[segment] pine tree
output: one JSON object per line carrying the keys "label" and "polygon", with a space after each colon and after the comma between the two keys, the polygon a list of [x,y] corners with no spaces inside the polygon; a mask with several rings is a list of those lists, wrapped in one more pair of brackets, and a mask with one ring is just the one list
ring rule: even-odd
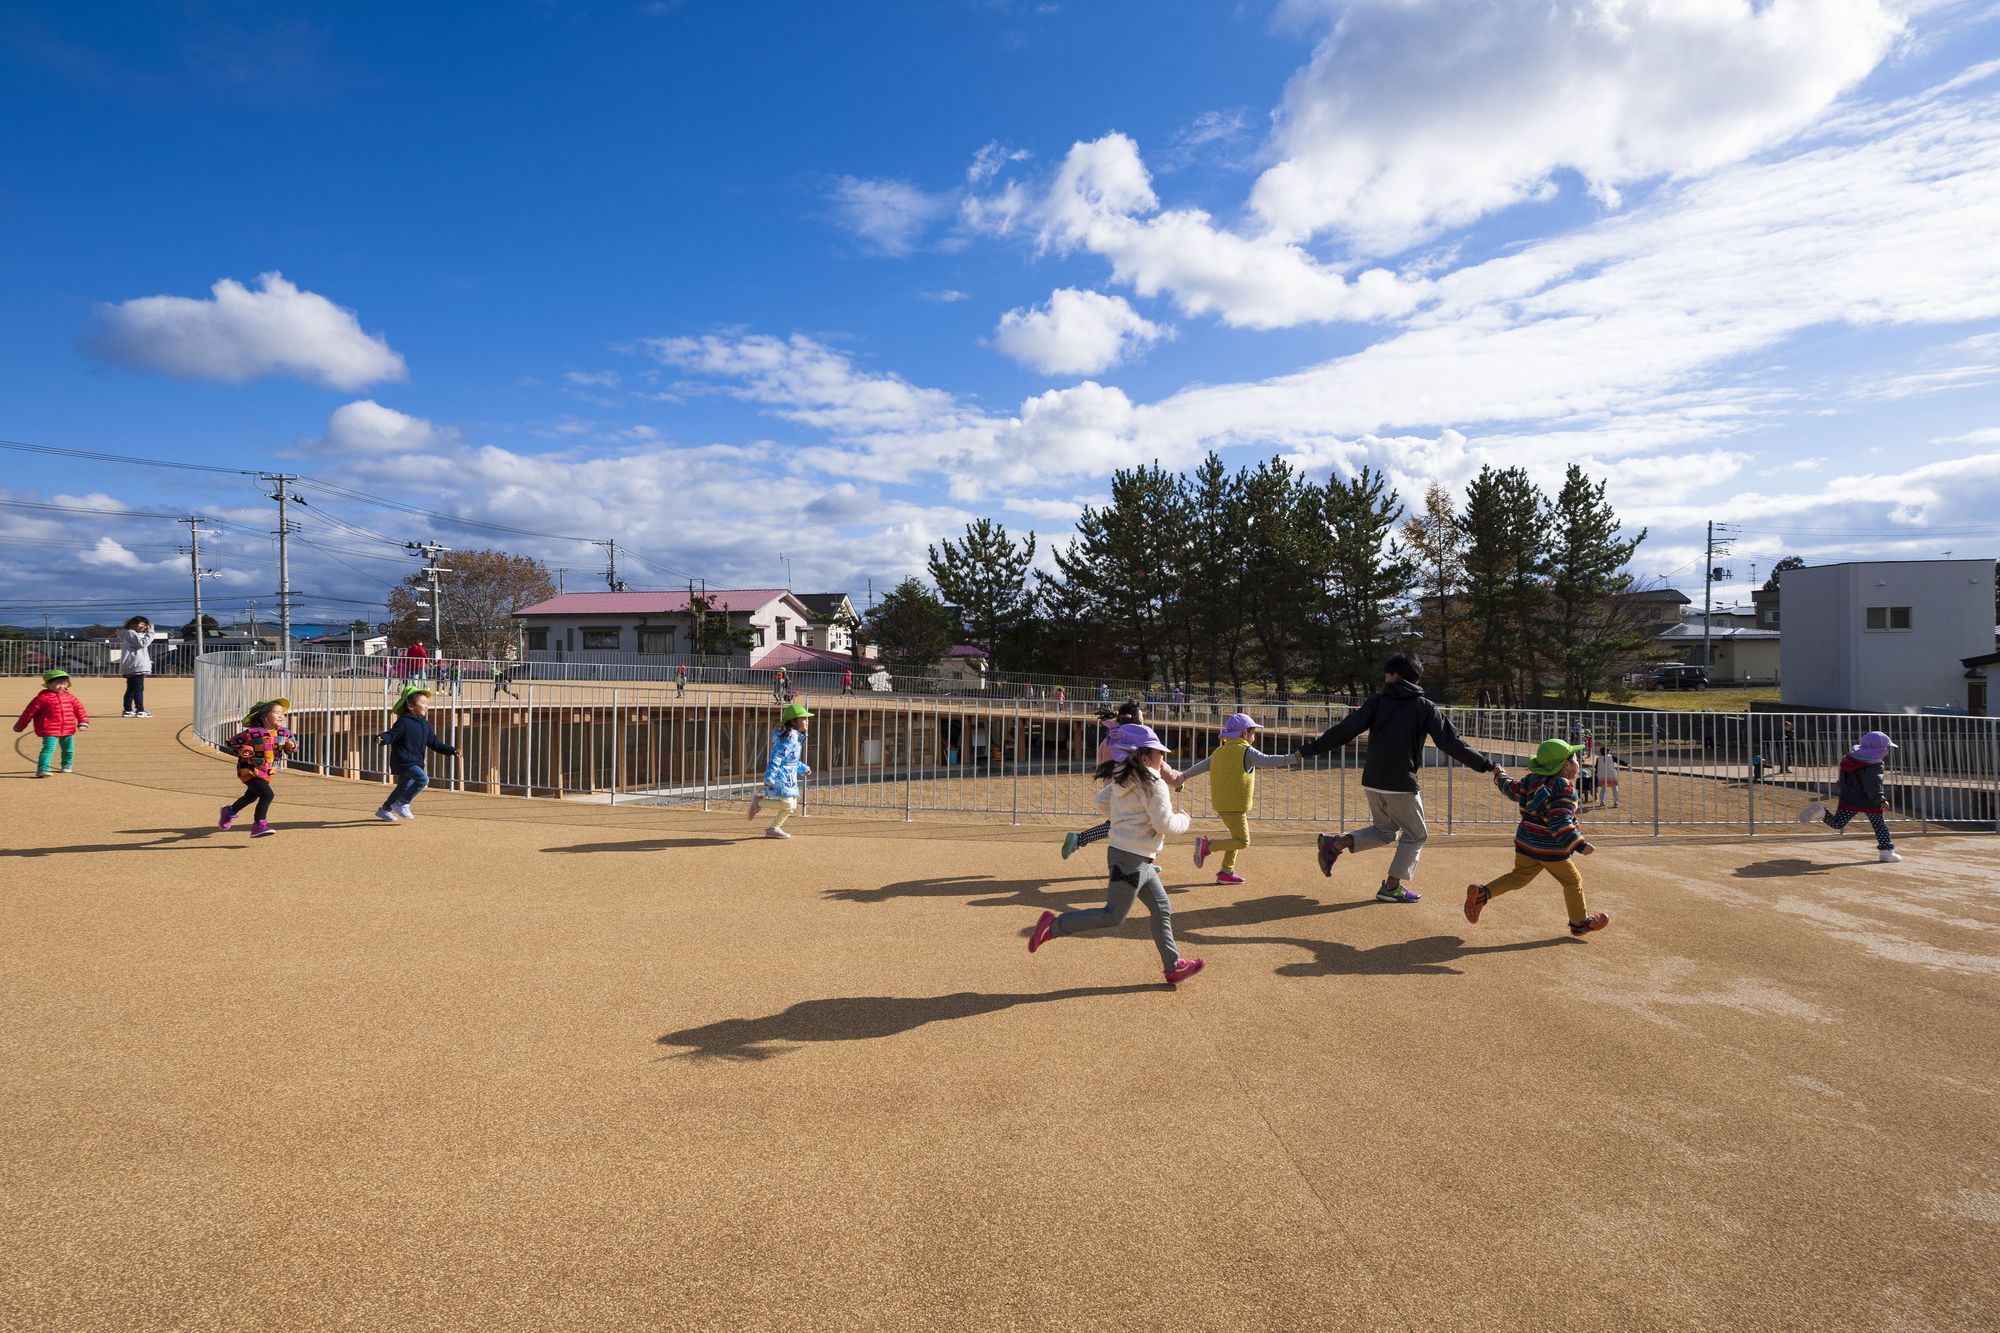
{"label": "pine tree", "polygon": [[1317,618],[1324,614],[1326,581],[1331,567],[1330,538],[1324,519],[1322,494],[1281,459],[1274,458],[1242,474],[1241,485],[1245,519],[1244,600],[1251,630],[1277,693],[1285,695],[1295,674],[1299,649]]}
{"label": "pine tree", "polygon": [[1540,572],[1546,539],[1546,498],[1521,467],[1497,470],[1488,465],[1468,485],[1466,506],[1459,521],[1466,537],[1465,568],[1467,615],[1470,635],[1465,660],[1464,680],[1482,702],[1516,703],[1530,700],[1540,689],[1535,640],[1543,591]]}
{"label": "pine tree", "polygon": [[1646,638],[1631,626],[1622,606],[1633,579],[1623,570],[1647,535],[1644,529],[1631,539],[1621,538],[1619,521],[1606,498],[1606,481],[1593,482],[1578,464],[1571,464],[1549,513],[1548,543],[1541,570],[1547,582],[1539,619],[1541,653],[1567,702],[1580,706],[1588,703],[1592,691],[1606,686],[1617,670],[1647,646]]}
{"label": "pine tree", "polygon": [[1383,475],[1366,466],[1345,483],[1331,477],[1321,495],[1329,541],[1331,671],[1322,673],[1328,684],[1337,679],[1353,690],[1364,690],[1380,673],[1380,664],[1387,652],[1387,627],[1406,607],[1416,577],[1415,567],[1393,535],[1404,508]]}
{"label": "pine tree", "polygon": [[1426,493],[1423,512],[1407,517],[1400,530],[1416,567],[1417,605],[1415,624],[1425,660],[1427,691],[1439,699],[1450,700],[1455,686],[1453,652],[1466,612],[1463,598],[1466,542],[1450,492],[1434,482]]}
{"label": "pine tree", "polygon": [[886,660],[913,674],[928,672],[942,659],[952,642],[954,623],[948,607],[917,580],[908,577],[881,598],[869,619],[869,631]]}
{"label": "pine tree", "polygon": [[1217,693],[1219,677],[1226,675],[1235,697],[1241,697],[1247,609],[1245,600],[1246,520],[1241,479],[1231,474],[1218,455],[1209,453],[1185,486],[1193,543],[1184,569],[1183,594],[1189,605],[1188,619],[1196,642],[1188,675],[1191,680],[1198,670],[1205,678],[1208,693]]}
{"label": "pine tree", "polygon": [[943,599],[959,608],[972,642],[987,652],[989,662],[996,659],[1001,638],[1029,611],[1028,575],[1037,545],[1032,531],[1018,547],[1003,526],[982,517],[967,525],[961,544],[946,539],[927,549],[929,573]]}

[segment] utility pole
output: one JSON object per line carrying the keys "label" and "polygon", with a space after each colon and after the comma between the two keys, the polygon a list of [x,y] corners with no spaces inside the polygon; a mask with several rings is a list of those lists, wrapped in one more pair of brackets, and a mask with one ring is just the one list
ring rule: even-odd
{"label": "utility pole", "polygon": [[788,554],[780,553],[778,557],[784,565],[786,570],[786,588],[788,592],[792,591],[792,576],[791,569],[792,559]]}
{"label": "utility pole", "polygon": [[293,529],[287,517],[287,505],[291,502],[303,503],[303,499],[291,491],[288,484],[298,479],[297,474],[260,473],[258,479],[274,483],[275,488],[269,497],[277,502],[279,508],[278,549],[280,586],[278,591],[282,666],[288,673],[292,664],[293,643],[291,631],[292,597],[289,578],[288,539]]}
{"label": "utility pole", "polygon": [[216,576],[217,571],[201,568],[199,537],[203,535],[200,525],[205,520],[197,515],[180,520],[190,527],[189,552],[193,587],[193,617],[196,653],[197,658],[205,651],[205,629],[201,585],[203,579]]}
{"label": "utility pole", "polygon": [[[451,549],[433,541],[427,541],[422,543],[406,542],[406,548],[423,556],[427,564],[422,572],[429,585],[429,604],[433,625],[433,644],[438,651],[433,655],[443,657],[441,578],[454,571],[439,566],[439,556]],[[419,605],[423,604],[419,597]]]}
{"label": "utility pole", "polygon": [[1724,536],[1718,541],[1715,522],[1711,519],[1707,524],[1707,535],[1704,564],[1703,635],[1703,671],[1708,671],[1712,665],[1712,587],[1715,582],[1728,576],[1729,572],[1717,566],[1715,561],[1718,554],[1726,554],[1733,540],[1727,533],[1728,524],[1722,525],[1725,530]]}
{"label": "utility pole", "polygon": [[606,571],[607,587],[614,592],[625,591],[625,585],[618,579],[616,565],[617,545],[615,539],[600,541],[593,541],[592,544],[608,548],[608,563]]}

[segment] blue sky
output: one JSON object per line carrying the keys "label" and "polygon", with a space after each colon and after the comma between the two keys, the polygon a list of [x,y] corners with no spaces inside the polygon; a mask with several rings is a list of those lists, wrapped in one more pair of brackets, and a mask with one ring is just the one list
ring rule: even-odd
{"label": "blue sky", "polygon": [[[1607,478],[1622,515],[1652,530],[1635,568],[1691,589],[1703,522],[1741,523],[1738,574],[1782,555],[2000,555],[2000,35],[1992,0],[1439,0],[1143,5],[983,0],[781,7],[635,2],[488,6],[26,5],[0,33],[0,438],[253,470],[283,467],[358,492],[551,536],[495,535],[311,487],[296,580],[322,618],[378,598],[414,538],[532,550],[589,587],[590,537],[616,536],[636,553],[631,583],[779,584],[854,591],[921,569],[923,546],[981,514],[1059,542],[1115,466],[1287,455],[1319,474],[1374,463],[1414,502],[1431,480],[1456,488],[1483,463],[1524,463],[1547,479],[1575,459]],[[173,525],[0,506],[1,621],[88,602],[184,597]],[[270,510],[250,480],[9,453],[0,500],[211,514],[212,597],[271,606]]]}

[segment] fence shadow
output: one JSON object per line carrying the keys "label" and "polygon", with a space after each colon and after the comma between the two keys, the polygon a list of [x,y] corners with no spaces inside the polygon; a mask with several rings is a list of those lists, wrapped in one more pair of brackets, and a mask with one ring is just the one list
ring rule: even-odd
{"label": "fence shadow", "polygon": [[579,854],[604,852],[619,853],[638,853],[690,848],[731,846],[750,838],[664,838],[624,841],[584,843],[539,849],[544,853]]}
{"label": "fence shadow", "polygon": [[730,1019],[666,1034],[656,1039],[657,1046],[677,1048],[673,1057],[757,1061],[788,1053],[806,1043],[872,1040],[896,1035],[929,1024],[980,1016],[1022,1005],[1165,990],[1160,984],[1128,984],[1118,986],[1084,987],[1045,992],[991,994],[964,992],[925,997],[856,996],[803,1001],[775,1015]]}

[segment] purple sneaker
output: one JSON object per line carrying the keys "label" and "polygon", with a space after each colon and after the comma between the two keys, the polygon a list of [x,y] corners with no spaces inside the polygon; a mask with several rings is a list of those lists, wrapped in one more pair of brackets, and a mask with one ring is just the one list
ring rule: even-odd
{"label": "purple sneaker", "polygon": [[225,805],[220,808],[219,817],[217,826],[220,830],[227,831],[232,827],[236,813],[232,807]]}
{"label": "purple sneaker", "polygon": [[1206,836],[1199,836],[1196,841],[1193,856],[1195,868],[1199,869],[1203,867],[1209,854],[1210,839]]}
{"label": "purple sneaker", "polygon": [[276,830],[270,826],[268,822],[263,820],[254,821],[251,837],[256,838],[275,836]]}
{"label": "purple sneaker", "polygon": [[1393,886],[1385,880],[1375,896],[1375,901],[1387,903],[1414,903],[1421,900],[1421,896],[1406,886]]}
{"label": "purple sneaker", "polygon": [[1318,864],[1323,876],[1330,877],[1335,863],[1342,852],[1341,835],[1319,834],[1317,840],[1317,854]]}

